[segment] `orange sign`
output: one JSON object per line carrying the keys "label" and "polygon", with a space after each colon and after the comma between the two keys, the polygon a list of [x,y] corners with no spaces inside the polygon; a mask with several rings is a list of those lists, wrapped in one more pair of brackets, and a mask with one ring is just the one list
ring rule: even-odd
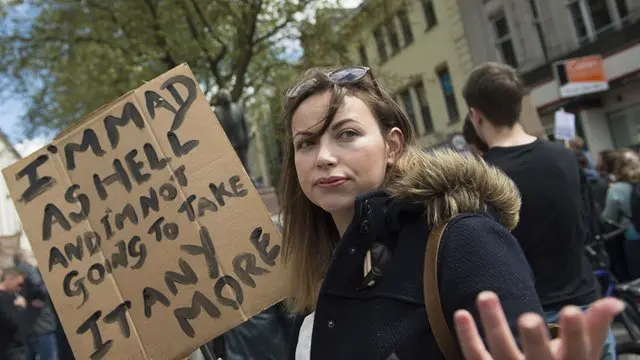
{"label": "orange sign", "polygon": [[581,82],[602,82],[607,81],[605,74],[602,58],[596,55],[597,56],[589,56],[581,58],[566,60],[565,65],[567,77],[570,83]]}

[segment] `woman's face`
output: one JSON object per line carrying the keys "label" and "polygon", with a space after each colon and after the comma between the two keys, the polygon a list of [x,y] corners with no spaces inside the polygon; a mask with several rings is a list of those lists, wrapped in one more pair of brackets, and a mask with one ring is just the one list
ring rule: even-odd
{"label": "woman's face", "polygon": [[358,194],[376,189],[383,183],[387,167],[393,164],[402,145],[402,133],[396,127],[384,137],[378,123],[365,103],[356,96],[347,96],[326,131],[318,137],[314,137],[323,126],[332,94],[328,91],[310,97],[301,103],[293,115],[292,122],[293,145],[296,171],[302,190],[310,201],[334,216],[339,213],[352,214],[355,198]]}

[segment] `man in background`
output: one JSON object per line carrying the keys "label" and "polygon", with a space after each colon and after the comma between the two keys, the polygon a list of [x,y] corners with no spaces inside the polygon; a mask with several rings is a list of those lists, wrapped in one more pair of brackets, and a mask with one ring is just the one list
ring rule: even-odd
{"label": "man in background", "polygon": [[[504,64],[490,62],[479,66],[472,71],[463,90],[463,95],[470,110],[470,119],[479,136],[487,145],[489,149],[484,156],[486,162],[499,168],[514,181],[520,191],[522,199],[519,224],[512,232],[518,240],[531,267],[536,280],[536,288],[548,323],[557,323],[559,310],[566,305],[576,305],[585,308],[599,297],[591,265],[584,253],[584,247],[590,235],[587,212],[583,210],[587,205],[583,196],[583,175],[573,152],[561,144],[539,139],[526,133],[520,122],[525,86],[514,68]],[[605,345],[602,359],[615,359],[615,341],[611,332],[609,340]]]}
{"label": "man in background", "polygon": [[23,338],[22,318],[23,310],[27,306],[25,298],[17,294],[22,290],[25,277],[23,273],[19,270],[14,268],[3,271],[3,278],[0,284],[0,359],[7,360],[27,360],[27,350]]}
{"label": "man in background", "polygon": [[23,294],[27,301],[27,305],[24,316],[25,325],[25,331],[28,353],[28,360],[58,360],[57,353],[57,339],[55,334],[57,326],[57,319],[52,307],[48,292],[45,286],[40,273],[31,254],[20,250],[13,259],[17,267],[25,274]]}

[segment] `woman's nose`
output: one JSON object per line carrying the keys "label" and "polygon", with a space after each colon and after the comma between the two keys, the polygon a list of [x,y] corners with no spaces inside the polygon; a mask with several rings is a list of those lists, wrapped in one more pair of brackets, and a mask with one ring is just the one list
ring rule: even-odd
{"label": "woman's nose", "polygon": [[318,167],[322,167],[333,166],[337,163],[337,159],[331,148],[325,144],[321,144],[319,147],[318,152],[316,164]]}

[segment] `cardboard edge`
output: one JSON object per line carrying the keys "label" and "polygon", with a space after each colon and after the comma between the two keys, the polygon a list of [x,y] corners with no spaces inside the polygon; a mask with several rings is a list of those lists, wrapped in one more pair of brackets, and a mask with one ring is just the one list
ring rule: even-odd
{"label": "cardboard edge", "polygon": [[125,98],[133,94],[145,83],[153,81],[164,76],[168,73],[172,72],[178,69],[185,67],[191,72],[191,70],[187,62],[184,62],[179,64],[173,68],[166,71],[166,72],[156,76],[150,80],[146,81],[113,100],[106,102],[101,106],[88,114],[81,119],[70,125],[65,129],[61,131],[58,135],[56,135],[50,143],[55,142],[62,139],[82,125],[86,122],[94,118],[98,113],[102,112],[111,107]]}

